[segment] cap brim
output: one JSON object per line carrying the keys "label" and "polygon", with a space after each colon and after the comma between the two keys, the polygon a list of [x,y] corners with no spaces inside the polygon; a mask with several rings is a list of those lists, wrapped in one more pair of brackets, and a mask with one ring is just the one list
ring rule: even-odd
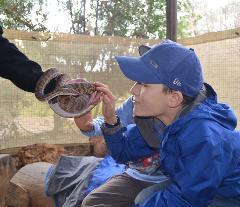
{"label": "cap brim", "polygon": [[157,77],[155,73],[138,57],[121,56],[117,56],[115,57],[123,74],[129,79],[133,80],[134,81],[149,84],[160,83],[160,81]]}

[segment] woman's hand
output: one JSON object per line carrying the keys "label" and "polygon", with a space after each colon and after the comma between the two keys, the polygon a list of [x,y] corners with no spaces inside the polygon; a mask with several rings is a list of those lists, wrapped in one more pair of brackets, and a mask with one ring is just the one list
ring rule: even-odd
{"label": "woman's hand", "polygon": [[115,105],[116,99],[112,92],[111,91],[108,86],[102,83],[97,82],[95,83],[96,87],[96,90],[99,92],[101,92],[102,110],[102,115],[104,116],[105,122],[109,124],[113,124],[117,123],[117,118],[115,112]]}
{"label": "woman's hand", "polygon": [[91,131],[93,129],[93,125],[92,121],[93,121],[92,113],[90,112],[84,115],[79,117],[75,117],[74,120],[74,121],[78,128],[84,131]]}

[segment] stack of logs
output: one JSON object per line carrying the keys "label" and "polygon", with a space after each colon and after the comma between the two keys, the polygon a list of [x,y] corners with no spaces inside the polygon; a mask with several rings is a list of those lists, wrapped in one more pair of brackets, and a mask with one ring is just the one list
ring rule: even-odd
{"label": "stack of logs", "polygon": [[92,138],[89,145],[82,145],[65,147],[49,144],[36,144],[24,147],[21,148],[14,156],[17,170],[19,169],[15,175],[12,178],[8,187],[7,194],[5,200],[7,207],[50,207],[54,206],[52,198],[50,198],[44,195],[44,178],[50,166],[55,163],[58,159],[60,155],[83,156],[92,156],[103,157],[106,152],[106,146],[103,139],[98,137],[99,138]]}

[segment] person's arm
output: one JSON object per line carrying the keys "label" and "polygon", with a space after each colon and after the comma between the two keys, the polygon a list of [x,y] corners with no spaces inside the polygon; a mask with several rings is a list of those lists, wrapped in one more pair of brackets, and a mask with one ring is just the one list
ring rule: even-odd
{"label": "person's arm", "polygon": [[[133,107],[132,98],[131,96],[126,100],[125,100],[123,104],[119,107],[116,110],[116,116],[117,114],[120,119],[123,127],[133,123]],[[96,119],[84,120],[85,124],[88,121],[89,123],[89,128],[86,128],[86,130],[81,130],[81,131],[85,136],[89,137],[102,136],[101,126],[104,122],[104,117],[102,116],[98,116],[100,117],[94,118]]]}
{"label": "person's arm", "polygon": [[[93,137],[102,136],[102,133],[100,127],[104,121],[104,118],[101,116],[98,117],[94,119],[91,119],[89,122],[89,128],[85,130],[81,128],[79,128],[82,134],[90,138]],[[76,124],[76,121],[75,122]]]}
{"label": "person's arm", "polygon": [[141,158],[151,156],[154,152],[158,152],[160,150],[158,149],[154,149],[147,145],[147,144],[141,135],[138,129],[135,124],[128,125],[127,127],[122,127],[121,123],[120,125],[113,127],[115,128],[108,128],[104,123],[101,128],[103,132],[104,138],[111,156],[115,159],[117,163],[121,163],[125,164],[130,161],[135,161]]}
{"label": "person's arm", "polygon": [[4,78],[8,79],[13,82],[16,86],[23,90],[30,92],[34,92],[35,86],[38,80],[43,73],[42,69],[41,69],[40,65],[35,62],[30,60],[21,52],[18,49],[14,44],[10,43],[7,39],[2,36],[3,35],[3,31],[0,25],[0,76]]}
{"label": "person's arm", "polygon": [[[171,173],[171,179],[173,182],[170,186],[165,189],[155,193],[142,205],[137,205],[134,207],[185,207],[208,206],[214,197],[219,185],[220,185],[228,167],[230,160],[231,153],[223,145],[216,136],[212,137],[193,137],[193,139],[188,138],[191,136],[186,136],[185,139],[181,140],[175,148],[182,152],[179,152],[175,154],[177,160],[174,167],[175,171]],[[192,132],[192,136],[196,133]]]}

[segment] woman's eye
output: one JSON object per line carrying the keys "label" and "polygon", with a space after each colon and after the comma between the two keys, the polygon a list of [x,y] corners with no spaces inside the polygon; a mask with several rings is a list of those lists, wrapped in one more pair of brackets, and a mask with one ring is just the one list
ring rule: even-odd
{"label": "woman's eye", "polygon": [[148,84],[143,83],[139,82],[136,82],[136,85],[138,85],[142,87],[147,87]]}
{"label": "woman's eye", "polygon": [[136,82],[136,84],[141,85],[143,83],[139,82]]}
{"label": "woman's eye", "polygon": [[146,87],[147,87],[147,84],[143,83],[141,83],[141,86]]}

